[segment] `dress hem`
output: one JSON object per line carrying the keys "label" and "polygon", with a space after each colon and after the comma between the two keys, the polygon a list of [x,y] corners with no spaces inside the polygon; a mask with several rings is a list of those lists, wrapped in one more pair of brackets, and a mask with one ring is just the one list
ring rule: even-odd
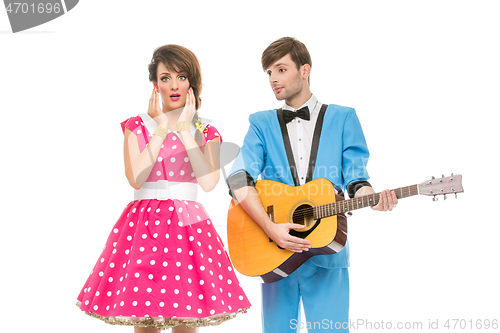
{"label": "dress hem", "polygon": [[108,324],[113,325],[145,327],[149,327],[162,330],[185,324],[187,328],[211,326],[216,326],[230,319],[235,318],[237,314],[246,312],[249,308],[249,307],[237,311],[233,313],[227,313],[201,318],[179,318],[173,317],[169,318],[159,317],[137,317],[115,316],[106,317],[95,313],[90,313],[85,311],[80,308],[81,303],[78,301],[76,304],[84,313],[90,316],[101,320]]}

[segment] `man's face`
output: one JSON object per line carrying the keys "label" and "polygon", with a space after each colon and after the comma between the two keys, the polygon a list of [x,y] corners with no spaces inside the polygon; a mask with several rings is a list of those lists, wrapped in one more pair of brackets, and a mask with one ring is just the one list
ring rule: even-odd
{"label": "man's face", "polygon": [[268,68],[266,72],[269,76],[269,81],[275,95],[278,100],[289,100],[301,92],[302,88],[301,72],[297,69],[296,65],[291,58],[289,54],[288,54],[277,61]]}

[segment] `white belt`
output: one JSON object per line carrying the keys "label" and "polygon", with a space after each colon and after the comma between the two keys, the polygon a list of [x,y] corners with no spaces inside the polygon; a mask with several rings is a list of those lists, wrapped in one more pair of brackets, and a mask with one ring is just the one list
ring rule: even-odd
{"label": "white belt", "polygon": [[134,200],[138,200],[153,199],[162,200],[175,199],[182,200],[197,201],[198,184],[194,183],[180,182],[170,182],[166,180],[159,180],[155,182],[145,182],[139,190],[134,190]]}

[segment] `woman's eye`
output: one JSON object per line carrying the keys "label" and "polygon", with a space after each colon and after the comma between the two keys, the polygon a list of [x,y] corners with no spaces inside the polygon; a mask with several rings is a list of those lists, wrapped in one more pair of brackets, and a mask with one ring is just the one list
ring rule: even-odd
{"label": "woman's eye", "polygon": [[180,75],[179,74],[178,79],[183,81],[188,79],[187,78],[185,75]]}
{"label": "woman's eye", "polygon": [[285,69],[281,68],[283,69],[279,69],[280,72],[285,72]]}
{"label": "woman's eye", "polygon": [[160,79],[160,80],[164,82],[166,82],[170,80],[171,79],[167,76],[163,77]]}

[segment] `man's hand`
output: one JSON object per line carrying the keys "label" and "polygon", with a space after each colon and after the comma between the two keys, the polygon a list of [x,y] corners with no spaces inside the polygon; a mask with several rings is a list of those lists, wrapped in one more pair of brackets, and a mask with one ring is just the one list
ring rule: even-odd
{"label": "man's hand", "polygon": [[385,191],[381,192],[379,201],[377,205],[370,207],[373,209],[379,211],[391,211],[397,206],[398,200],[394,191],[384,190]]}
{"label": "man's hand", "polygon": [[285,249],[293,252],[297,252],[308,251],[311,246],[310,241],[290,235],[289,232],[292,229],[302,229],[306,226],[303,225],[290,223],[282,223],[278,224],[271,222],[266,224],[266,228],[265,232],[277,245]]}
{"label": "man's hand", "polygon": [[285,223],[280,223],[278,224],[271,221],[263,206],[255,188],[251,186],[247,186],[236,189],[231,189],[241,205],[250,216],[262,229],[267,235],[272,240],[279,246],[289,251],[296,252],[308,251],[311,246],[310,241],[293,236],[288,233],[292,229],[303,229],[305,226],[299,224]]}
{"label": "man's hand", "polygon": [[[386,190],[381,192],[379,201],[377,205],[370,207],[373,209],[379,211],[391,211],[397,206],[398,200],[394,191]],[[355,198],[371,194],[375,194],[375,192],[371,186],[362,186],[355,194]]]}

